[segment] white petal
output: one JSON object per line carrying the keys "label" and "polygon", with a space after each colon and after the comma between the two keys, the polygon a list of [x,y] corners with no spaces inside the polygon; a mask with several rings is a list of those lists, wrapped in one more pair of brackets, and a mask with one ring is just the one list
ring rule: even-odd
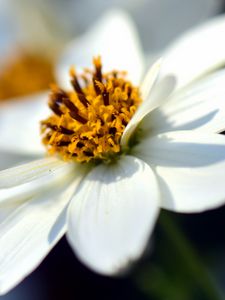
{"label": "white petal", "polygon": [[[41,197],[44,193],[48,194],[50,190],[54,190],[56,186],[65,186],[69,185],[73,180],[67,176],[61,177],[59,176],[49,181],[43,180],[35,180],[31,182],[10,188],[6,189],[0,189],[0,224],[19,207],[25,203],[35,198]],[[39,179],[45,179],[44,177]]]}
{"label": "white petal", "polygon": [[62,174],[65,174],[73,172],[76,165],[73,163],[67,163],[56,158],[51,157],[43,159],[34,161],[23,165],[0,171],[0,188],[6,188],[11,187],[22,184],[36,180],[40,178],[45,178],[45,180],[50,180],[55,176],[58,171]]}
{"label": "white petal", "polygon": [[225,63],[225,44],[222,37],[224,36],[225,28],[225,18],[223,15],[213,19],[194,29],[189,31],[174,42],[164,53],[164,62],[162,66],[162,74],[174,74],[178,81],[177,89],[192,81],[203,74],[221,66]]}
{"label": "white petal", "polygon": [[218,134],[211,134],[195,131],[179,131],[162,134],[144,141],[135,148],[133,153],[142,159],[154,168],[157,175],[160,186],[162,198],[162,207],[171,210],[179,212],[198,212],[210,209],[215,208],[225,203],[225,137]]}
{"label": "white petal", "polygon": [[69,182],[73,176],[71,173],[59,172],[54,172],[54,176],[48,176],[47,180],[45,175],[35,180],[28,182],[24,184],[17,185],[10,188],[0,189],[0,205],[3,203],[17,203],[17,204],[22,202],[27,201],[33,197],[49,189],[54,188],[54,186],[56,186],[60,183],[65,182]]}
{"label": "white petal", "polygon": [[170,95],[174,89],[176,84],[176,79],[172,76],[167,76],[156,82],[155,83],[155,84],[150,92],[150,93],[147,99],[144,99],[143,103],[139,107],[126,127],[123,133],[121,140],[121,145],[125,147],[129,142],[129,140],[132,135],[143,118],[156,108],[159,107],[165,103]]}
{"label": "white petal", "polygon": [[[11,205],[17,205],[29,200],[33,197],[38,195],[47,189],[55,185],[59,182],[58,178],[53,180],[49,182],[45,180],[41,180],[34,181],[7,189],[0,189],[0,205],[4,204]],[[60,179],[62,179],[61,176]]]}
{"label": "white petal", "polygon": [[1,223],[5,220],[6,220],[9,215],[19,207],[19,204],[15,202],[5,205],[0,205],[0,223]]}
{"label": "white petal", "polygon": [[47,104],[48,97],[47,92],[45,93],[39,94],[25,97],[21,97],[21,99],[16,99],[11,101],[6,104],[0,106],[0,150],[13,153],[30,154],[28,155],[44,153],[45,148],[41,145],[40,126],[40,121],[46,118],[49,113],[48,105]]}
{"label": "white petal", "polygon": [[93,56],[102,55],[103,71],[111,71],[116,69],[127,71],[129,79],[138,84],[143,71],[144,65],[140,44],[135,26],[129,16],[124,11],[117,9],[119,10],[112,10],[107,13],[85,34],[79,38],[75,39],[68,47],[65,51],[59,63],[57,71],[58,80],[62,86],[70,88],[69,68],[72,64],[80,68],[92,67],[92,62]]}
{"label": "white petal", "polygon": [[165,132],[179,130],[188,130],[192,129],[203,130],[209,132],[222,132],[225,128],[225,71],[221,70],[204,78],[196,83],[191,85],[184,90],[180,91],[180,93],[174,93],[167,103],[157,109],[148,116],[143,121],[142,127],[145,132]]}
{"label": "white petal", "polygon": [[143,81],[140,86],[140,90],[141,96],[144,102],[146,100],[149,95],[150,92],[152,88],[158,77],[162,61],[162,59],[159,59],[150,67],[143,80]]}
{"label": "white petal", "polygon": [[[76,182],[68,187],[66,186],[55,187],[52,191],[23,204],[16,209],[12,210],[10,215],[0,225],[0,294],[4,294],[10,290],[37,267],[52,248],[55,245],[65,232],[66,228],[65,223],[66,217],[65,219],[67,205],[74,191],[75,187],[79,182],[80,178],[78,177]],[[1,206],[1,210],[3,210],[5,206]]]}
{"label": "white petal", "polygon": [[155,176],[147,164],[142,161],[128,155],[117,163],[112,165],[100,165],[90,172],[81,185],[79,191],[75,194],[73,199],[69,208],[68,221],[68,237],[71,245],[80,259],[88,266],[95,271],[104,274],[114,274],[122,270],[130,263],[141,255],[147,243],[149,237],[153,229],[158,213],[159,194]]}

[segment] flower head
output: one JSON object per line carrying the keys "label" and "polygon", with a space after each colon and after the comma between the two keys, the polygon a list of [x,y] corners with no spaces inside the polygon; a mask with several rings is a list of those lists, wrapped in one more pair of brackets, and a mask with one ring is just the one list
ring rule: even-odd
{"label": "flower head", "polygon": [[[110,72],[105,75],[105,69],[101,65],[100,60],[96,58],[94,71],[86,72],[81,79],[72,69],[72,88],[53,87],[49,102],[52,113],[42,123],[43,140],[52,156],[0,172],[0,203],[2,211],[0,230],[0,287],[2,293],[6,292],[32,271],[65,233],[74,252],[88,267],[97,272],[108,275],[116,274],[127,267],[143,253],[153,229],[161,207],[178,212],[199,212],[223,205],[225,197],[225,141],[224,136],[215,133],[224,129],[225,124],[223,100],[224,96],[224,69],[211,74],[207,73],[213,66],[211,59],[207,68],[207,61],[203,57],[199,57],[199,66],[183,70],[180,61],[178,66],[174,60],[174,75],[172,75],[172,63],[168,63],[175,52],[181,57],[179,44],[171,53],[167,52],[165,63],[156,62],[139,85],[138,90],[119,73]],[[103,26],[109,30],[119,24],[120,31],[125,28],[124,47],[112,51],[111,56],[128,47],[134,60],[136,47],[128,45],[126,38],[131,36],[124,20],[117,17],[116,22],[110,22],[111,26]],[[117,32],[113,35],[99,35],[108,41],[100,44],[114,47],[114,39],[118,39]],[[220,49],[220,54],[215,57],[216,65],[224,60],[224,54]],[[128,75],[137,75],[138,68],[132,67]],[[124,60],[127,64],[130,60],[125,50]],[[108,52],[102,53],[103,61]],[[14,116],[18,117],[19,113],[16,109]],[[180,88],[175,88],[176,80]],[[85,45],[85,39],[80,44]],[[188,44],[192,44],[192,37]]]}
{"label": "flower head", "polygon": [[15,99],[19,100],[22,96],[30,95],[48,89],[49,83],[54,80],[53,71],[53,62],[48,59],[41,54],[35,53],[30,53],[26,50],[22,50],[15,46],[14,52],[4,58],[4,62],[2,58],[0,58],[1,71],[0,76],[0,101]]}
{"label": "flower head", "polygon": [[71,70],[71,81],[73,88],[73,92],[68,92],[56,86],[53,87],[49,105],[54,114],[42,122],[42,132],[44,136],[43,141],[47,146],[50,153],[58,153],[66,160],[73,160],[78,162],[101,161],[103,160],[108,162],[113,158],[115,153],[121,153],[120,141],[125,128],[129,122],[141,101],[138,89],[132,86],[131,82],[127,81],[123,72],[113,71],[102,75],[102,66],[100,56],[94,60],[95,71],[87,70],[79,77],[83,82],[83,86],[80,85],[78,78],[73,67]]}

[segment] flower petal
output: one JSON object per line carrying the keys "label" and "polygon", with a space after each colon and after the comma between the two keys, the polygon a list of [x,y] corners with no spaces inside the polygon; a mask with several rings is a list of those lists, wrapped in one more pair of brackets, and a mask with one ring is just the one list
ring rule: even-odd
{"label": "flower petal", "polygon": [[225,70],[220,70],[187,87],[188,88],[179,92],[181,93],[174,93],[172,97],[163,105],[154,111],[143,120],[142,128],[146,132],[156,133],[180,130],[200,129],[209,132],[222,132],[225,128],[225,107],[224,103],[225,95],[225,87],[224,83],[225,77]]}
{"label": "flower petal", "polygon": [[77,164],[71,163],[67,163],[56,158],[52,157],[43,159],[34,161],[23,165],[0,171],[0,189],[5,188],[16,186],[22,184],[36,180],[41,178],[45,178],[45,180],[49,180],[55,176],[58,171],[61,175],[73,172]]}
{"label": "flower petal", "polygon": [[[123,133],[121,140],[121,144],[124,148],[128,145],[129,141],[130,138],[143,118],[149,114],[152,111],[167,101],[167,99],[174,89],[176,84],[176,79],[172,76],[167,76],[155,83],[152,89],[149,94],[148,98],[144,100],[142,104],[139,107],[126,127]],[[153,65],[153,69],[155,69],[155,65]]]}
{"label": "flower petal", "polygon": [[211,20],[189,31],[174,42],[164,53],[164,62],[162,66],[162,76],[166,74],[174,74],[178,80],[177,88],[182,87],[205,73],[224,65],[225,61],[225,44],[222,37],[225,31],[225,17],[222,15]]}
{"label": "flower petal", "polygon": [[57,71],[58,80],[62,86],[70,88],[69,68],[73,65],[75,65],[79,68],[92,67],[92,60],[93,56],[101,55],[103,64],[103,71],[111,71],[116,69],[123,70],[128,72],[129,79],[136,83],[139,83],[144,67],[142,52],[136,28],[129,16],[124,11],[115,9],[108,12],[85,34],[79,38],[75,39],[68,47],[65,51],[59,63]]}
{"label": "flower petal", "polygon": [[71,181],[71,176],[70,172],[69,174],[62,172],[55,172],[54,176],[48,177],[47,181],[45,176],[41,177],[37,179],[27,183],[14,186],[10,188],[0,189],[0,205],[3,203],[17,203],[17,204],[28,200],[37,195],[44,192],[44,191],[54,187],[63,182]]}
{"label": "flower petal", "polygon": [[[0,294],[6,293],[16,285],[35,269],[63,235],[66,229],[65,223],[66,207],[74,191],[75,187],[79,182],[80,178],[78,177],[76,182],[69,186],[61,186],[55,187],[55,189],[43,194],[32,200],[27,202],[20,206],[11,210],[11,213],[7,212],[8,217],[0,225]],[[1,211],[4,210],[4,206],[1,206]]]}
{"label": "flower petal", "polygon": [[19,204],[15,202],[12,202],[12,203],[5,205],[0,205],[0,223],[1,223],[5,220],[6,220],[9,215],[10,217],[11,212],[16,210],[19,206]]}
{"label": "flower petal", "polygon": [[218,134],[213,134],[194,131],[179,131],[162,134],[145,140],[134,149],[134,154],[141,158],[155,169],[159,181],[162,198],[162,207],[178,212],[199,212],[217,207],[225,203],[225,137]]}
{"label": "flower petal", "polygon": [[111,165],[100,165],[90,172],[81,185],[79,191],[75,194],[70,206],[68,216],[68,235],[69,241],[78,256],[84,263],[95,271],[104,274],[113,274],[122,270],[130,263],[141,255],[147,243],[149,237],[153,229],[158,213],[158,206],[159,196],[158,189],[154,174],[146,163],[131,156],[128,156],[123,158],[115,164]]}
{"label": "flower petal", "polygon": [[47,101],[48,97],[47,93],[43,93],[25,97],[21,97],[21,99],[17,99],[10,101],[11,102],[0,106],[0,150],[13,153],[30,154],[41,154],[44,152],[44,148],[41,144],[40,127],[40,121],[44,119],[49,113],[49,110],[47,106]]}
{"label": "flower petal", "polygon": [[160,59],[156,61],[149,69],[143,80],[143,81],[140,86],[140,90],[141,96],[144,102],[146,100],[149,95],[151,90],[157,79],[159,74],[162,61],[162,59]]}

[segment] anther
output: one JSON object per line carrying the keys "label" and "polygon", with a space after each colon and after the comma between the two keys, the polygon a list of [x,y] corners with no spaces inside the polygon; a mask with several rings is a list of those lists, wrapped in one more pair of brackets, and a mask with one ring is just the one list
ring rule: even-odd
{"label": "anther", "polygon": [[93,156],[93,153],[89,151],[83,151],[83,152],[86,156],[91,157]]}
{"label": "anther", "polygon": [[57,125],[53,125],[50,123],[42,123],[44,124],[49,128],[53,130],[54,131],[56,131],[62,133],[66,135],[70,135],[74,133],[74,131],[66,128],[62,126],[58,127]]}
{"label": "anther", "polygon": [[82,94],[77,93],[77,95],[81,103],[87,108],[89,103],[85,96]]}
{"label": "anther", "polygon": [[59,131],[64,134],[66,135],[70,135],[74,134],[74,131],[66,128],[62,126],[60,126]]}
{"label": "anther", "polygon": [[76,146],[80,149],[84,147],[84,144],[82,142],[78,142]]}
{"label": "anther", "polygon": [[94,77],[93,75],[93,83],[96,94],[99,95],[101,94],[101,90],[98,84],[98,80],[95,75]]}
{"label": "anther", "polygon": [[97,80],[101,82],[102,82],[102,78],[101,65],[96,65],[96,70],[95,75]]}
{"label": "anther", "polygon": [[86,124],[87,122],[87,120],[78,114],[74,112],[70,111],[72,112],[69,112],[70,116],[74,119],[83,124]]}
{"label": "anther", "polygon": [[68,141],[59,141],[61,142],[57,142],[57,146],[63,147],[61,146],[67,146],[71,143]]}
{"label": "anther", "polygon": [[69,113],[72,118],[83,124],[86,124],[87,122],[87,120],[81,116],[80,116],[78,112],[80,111],[78,109],[69,99],[63,98],[63,102],[65,105],[70,111]]}
{"label": "anther", "polygon": [[114,78],[116,79],[118,77],[118,73],[115,71],[112,72]]}
{"label": "anther", "polygon": [[73,86],[75,91],[77,92],[75,93],[82,94],[83,94],[83,92],[82,88],[81,88],[79,83],[75,75],[74,75],[71,81],[72,86]]}
{"label": "anther", "polygon": [[109,105],[109,93],[108,92],[104,92],[102,95],[104,104],[105,106]]}
{"label": "anther", "polygon": [[128,86],[127,90],[127,94],[128,98],[130,98],[132,90],[130,86]]}
{"label": "anther", "polygon": [[57,87],[53,86],[52,89],[51,99],[52,101],[57,103],[58,104],[62,103],[63,98],[64,98],[68,97],[66,93],[67,92],[65,92]]}
{"label": "anther", "polygon": [[111,127],[109,130],[109,133],[113,135],[117,132],[117,129],[115,127]]}
{"label": "anther", "polygon": [[63,102],[66,107],[72,112],[78,113],[79,110],[78,109],[73,103],[72,101],[71,101],[67,98],[63,98]]}
{"label": "anther", "polygon": [[102,81],[102,73],[101,68],[102,70],[101,59],[100,56],[97,57],[93,59],[93,62],[95,66],[96,71],[95,69],[95,74],[96,80],[100,81],[101,83]]}
{"label": "anther", "polygon": [[60,116],[63,114],[62,111],[61,111],[59,106],[57,102],[54,102],[50,101],[49,104],[50,109],[57,115]]}

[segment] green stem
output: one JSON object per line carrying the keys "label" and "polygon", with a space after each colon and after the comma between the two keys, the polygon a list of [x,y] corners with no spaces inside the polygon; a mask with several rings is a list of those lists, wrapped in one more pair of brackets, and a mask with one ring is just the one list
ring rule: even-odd
{"label": "green stem", "polygon": [[209,271],[205,267],[198,255],[193,248],[188,240],[183,234],[179,227],[174,223],[173,218],[170,217],[169,214],[164,212],[160,219],[160,223],[161,227],[166,234],[170,242],[175,246],[177,254],[181,257],[185,265],[185,269],[189,272],[190,276],[194,279],[196,283],[201,289],[204,293],[207,299],[218,300],[225,299],[221,290],[217,285],[214,279],[210,275]]}

